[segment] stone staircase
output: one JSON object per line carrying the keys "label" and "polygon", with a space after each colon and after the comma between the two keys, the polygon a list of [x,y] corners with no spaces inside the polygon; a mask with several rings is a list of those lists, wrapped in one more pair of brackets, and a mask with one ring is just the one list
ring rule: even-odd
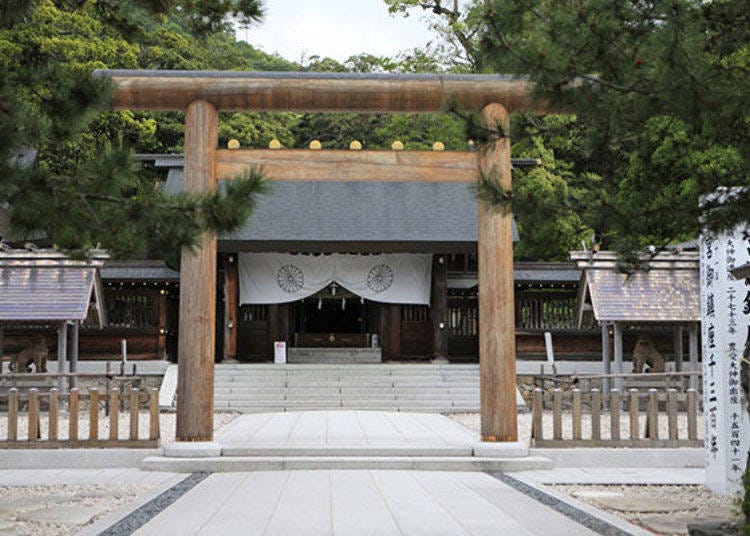
{"label": "stone staircase", "polygon": [[218,364],[215,369],[215,410],[231,410],[247,413],[283,411],[347,409],[423,412],[474,412],[479,410],[479,376],[478,365],[438,364],[356,364],[352,365],[304,364],[283,365],[265,364]]}

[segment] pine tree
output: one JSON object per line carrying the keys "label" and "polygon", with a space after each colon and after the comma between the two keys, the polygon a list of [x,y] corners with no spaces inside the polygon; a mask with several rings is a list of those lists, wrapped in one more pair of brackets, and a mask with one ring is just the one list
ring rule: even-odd
{"label": "pine tree", "polygon": [[[167,196],[155,183],[152,175],[137,169],[119,127],[130,125],[134,138],[155,125],[154,120],[128,113],[100,115],[113,91],[108,81],[90,75],[95,67],[138,67],[144,49],[154,54],[153,48],[142,47],[138,40],[152,39],[145,30],[159,28],[165,13],[175,10],[184,14],[183,22],[197,38],[208,38],[227,29],[230,16],[256,21],[261,15],[259,2],[252,0],[187,2],[160,0],[134,2],[25,0],[7,3],[0,16],[0,203],[8,221],[1,233],[19,240],[32,239],[48,243],[79,256],[99,244],[117,257],[175,253],[181,246],[193,246],[204,230],[228,231],[243,223],[252,209],[255,196],[265,185],[260,174],[252,172],[242,179],[234,181],[220,194]],[[49,36],[46,28],[54,28],[57,33]],[[119,131],[121,138],[115,140],[112,134]]]}

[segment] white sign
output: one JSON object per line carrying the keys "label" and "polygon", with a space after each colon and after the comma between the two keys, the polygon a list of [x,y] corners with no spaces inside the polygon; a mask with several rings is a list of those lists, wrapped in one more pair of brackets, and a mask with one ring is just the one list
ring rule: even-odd
{"label": "white sign", "polygon": [[274,364],[286,364],[287,360],[287,353],[286,342],[282,341],[275,341],[274,346]]}
{"label": "white sign", "polygon": [[747,458],[750,420],[748,418],[741,383],[741,360],[750,332],[750,280],[735,280],[729,271],[750,262],[750,232],[743,227],[734,232],[716,236],[705,234],[701,237],[701,298],[703,358],[703,377],[706,461],[706,485],[717,494],[729,495],[740,491]]}

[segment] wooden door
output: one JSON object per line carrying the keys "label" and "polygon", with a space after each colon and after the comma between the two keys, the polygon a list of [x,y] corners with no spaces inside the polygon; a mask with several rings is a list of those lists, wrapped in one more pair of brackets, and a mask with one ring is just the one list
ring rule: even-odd
{"label": "wooden door", "polygon": [[261,362],[271,359],[268,350],[267,343],[269,335],[268,316],[268,308],[264,305],[242,305],[240,309],[237,338],[237,356],[240,361]]}

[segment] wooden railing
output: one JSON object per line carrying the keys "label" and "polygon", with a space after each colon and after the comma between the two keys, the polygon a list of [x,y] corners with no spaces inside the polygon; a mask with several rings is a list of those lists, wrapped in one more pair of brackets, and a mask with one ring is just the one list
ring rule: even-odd
{"label": "wooden railing", "polygon": [[[16,388],[10,388],[7,395],[0,396],[0,403],[7,402],[7,438],[0,438],[0,448],[102,448],[106,447],[149,448],[158,447],[160,434],[158,396],[158,389],[150,388],[145,391],[133,388],[123,394],[115,387],[102,397],[98,388],[91,388],[85,394],[75,387],[65,394],[54,388],[44,393],[33,387],[23,394]],[[140,411],[144,406],[148,409],[149,429],[147,438],[139,438],[139,427]],[[121,405],[123,412],[129,412],[129,429],[125,435],[120,433],[120,419]],[[100,434],[100,415],[103,410],[108,416],[108,433]],[[88,421],[88,433],[82,438],[79,432],[81,420]],[[67,417],[67,433],[62,434],[59,426],[61,418]],[[22,419],[26,419],[26,434],[18,433]],[[26,408],[25,414],[19,413],[22,407]]]}
{"label": "wooden railing", "polygon": [[[618,389],[613,389],[606,397],[596,388],[585,394],[579,389],[564,392],[555,388],[552,398],[552,438],[544,438],[544,423],[543,390],[538,388],[533,391],[532,412],[532,446],[542,448],[591,447],[703,447],[703,441],[698,438],[697,416],[698,412],[698,397],[696,389],[689,389],[683,394],[679,394],[675,388],[660,392],[656,389],[650,389],[646,392],[641,392],[637,389],[630,389],[624,397]],[[686,432],[680,438],[678,403],[685,406]],[[563,405],[569,406],[570,422],[567,430],[563,430]],[[667,430],[666,437],[661,438],[659,429],[660,419],[667,419]],[[645,402],[645,428],[641,434],[641,404],[643,398]],[[609,417],[609,433],[605,435],[602,428],[602,419]],[[590,424],[590,434],[584,439],[583,426],[586,418]],[[621,418],[629,420],[625,438],[622,433]],[[588,407],[588,415],[584,417],[584,406]],[[624,402],[627,409],[624,417],[622,409]],[[665,412],[660,412],[660,406],[664,406]]]}

